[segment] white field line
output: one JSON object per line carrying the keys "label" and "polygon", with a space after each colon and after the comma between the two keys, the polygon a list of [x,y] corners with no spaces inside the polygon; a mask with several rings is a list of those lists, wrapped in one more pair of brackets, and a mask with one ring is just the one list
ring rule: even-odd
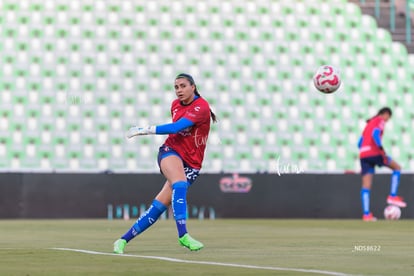
{"label": "white field line", "polygon": [[204,261],[200,261],[186,260],[174,258],[165,257],[157,256],[135,255],[129,254],[117,254],[113,253],[101,252],[79,249],[63,248],[49,248],[53,250],[69,251],[95,255],[115,256],[120,257],[128,257],[150,259],[159,260],[171,262],[182,263],[197,264],[217,266],[234,267],[239,268],[258,269],[263,270],[286,271],[298,272],[307,273],[312,273],[325,275],[340,276],[352,276],[351,274],[347,274],[339,272],[319,270],[315,269],[288,268],[283,267],[263,266],[249,265],[229,263],[225,263]]}

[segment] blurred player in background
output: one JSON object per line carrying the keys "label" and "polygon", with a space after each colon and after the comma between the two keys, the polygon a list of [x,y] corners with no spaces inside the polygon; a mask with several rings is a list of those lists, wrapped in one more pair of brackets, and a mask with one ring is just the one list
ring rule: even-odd
{"label": "blurred player in background", "polygon": [[375,172],[375,166],[385,166],[393,170],[391,181],[390,195],[387,198],[387,203],[393,205],[400,207],[406,207],[406,204],[401,197],[397,196],[398,186],[399,186],[401,166],[385,154],[385,151],[382,144],[382,136],[384,131],[385,123],[392,117],[392,110],[388,107],[384,107],[378,111],[377,115],[368,120],[358,144],[361,167],[362,183],[361,196],[363,211],[363,221],[375,221],[376,219],[370,211],[370,194],[372,183],[373,175]]}
{"label": "blurred player in background", "polygon": [[140,234],[157,221],[160,216],[171,203],[178,232],[179,243],[192,251],[200,250],[204,245],[190,236],[187,232],[186,224],[187,214],[187,202],[186,197],[188,188],[196,179],[201,168],[210,128],[210,120],[216,121],[216,116],[210,109],[208,102],[200,96],[193,78],[187,74],[179,74],[175,80],[175,91],[177,98],[172,103],[171,109],[172,123],[162,125],[143,127],[131,127],[126,137],[130,138],[135,136],[153,134],[170,134],[159,150],[158,161],[161,173],[165,176],[166,182],[149,207],[123,236],[114,243],[114,253],[123,254],[126,244],[135,237]]}

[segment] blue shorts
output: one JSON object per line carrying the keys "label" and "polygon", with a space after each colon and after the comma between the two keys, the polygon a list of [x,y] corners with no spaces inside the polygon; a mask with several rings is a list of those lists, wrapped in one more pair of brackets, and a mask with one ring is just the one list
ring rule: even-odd
{"label": "blue shorts", "polygon": [[[181,156],[173,149],[172,148],[165,145],[162,145],[159,149],[158,158],[157,157],[158,161],[159,168],[162,159],[169,156],[174,155],[178,157],[182,160]],[[187,181],[190,185],[195,181],[199,174],[199,169],[196,169],[189,166],[183,161],[184,170],[187,180]]]}
{"label": "blue shorts", "polygon": [[383,155],[378,155],[376,156],[368,157],[360,159],[361,169],[361,175],[370,174],[374,174],[375,172],[375,166],[376,166],[380,167],[385,165],[386,166],[391,162],[391,158],[387,156],[386,155],[385,159]]}

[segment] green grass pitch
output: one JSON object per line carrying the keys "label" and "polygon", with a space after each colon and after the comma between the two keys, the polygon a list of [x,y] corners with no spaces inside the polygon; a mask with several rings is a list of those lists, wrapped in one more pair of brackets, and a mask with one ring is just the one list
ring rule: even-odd
{"label": "green grass pitch", "polygon": [[[134,221],[112,220],[0,220],[0,275],[186,275],[414,275],[414,220],[392,221],[380,221],[373,223],[366,223],[359,220],[310,220],[248,219],[242,220],[218,219],[200,221],[191,219],[187,224],[191,234],[205,244],[205,248],[198,252],[191,252],[178,245],[174,220],[160,220],[150,229],[127,245],[126,252],[127,256],[112,255],[112,243],[131,226]],[[62,248],[77,249],[104,253],[100,255],[79,252],[55,250],[50,248]],[[156,259],[160,257],[172,258],[176,261],[169,259]]]}

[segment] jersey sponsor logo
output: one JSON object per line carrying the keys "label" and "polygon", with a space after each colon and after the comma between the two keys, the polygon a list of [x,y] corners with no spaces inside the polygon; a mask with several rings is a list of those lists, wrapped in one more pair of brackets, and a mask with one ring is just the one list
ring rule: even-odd
{"label": "jersey sponsor logo", "polygon": [[194,117],[198,116],[197,115],[191,112],[187,112],[187,116]]}
{"label": "jersey sponsor logo", "polygon": [[203,136],[198,134],[199,129],[196,129],[195,133],[194,134],[194,139],[195,145],[197,148],[201,146],[205,146],[207,144],[208,136]]}
{"label": "jersey sponsor logo", "polygon": [[192,126],[188,127],[184,129],[177,133],[183,136],[190,136],[191,134]]}
{"label": "jersey sponsor logo", "polygon": [[223,177],[220,181],[220,190],[225,193],[247,193],[251,190],[252,186],[252,181],[250,178],[244,177],[240,177],[237,173],[233,173],[232,177]]}
{"label": "jersey sponsor logo", "polygon": [[200,109],[200,108],[201,107],[197,106],[193,109],[198,112]]}

